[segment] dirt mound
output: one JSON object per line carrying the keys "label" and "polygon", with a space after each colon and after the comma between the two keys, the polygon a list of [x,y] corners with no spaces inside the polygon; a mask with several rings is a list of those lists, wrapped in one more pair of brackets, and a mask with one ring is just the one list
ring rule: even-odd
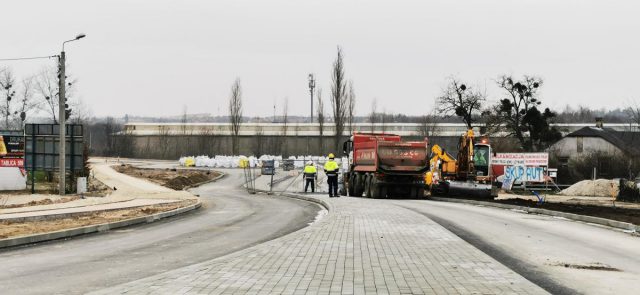
{"label": "dirt mound", "polygon": [[592,180],[584,180],[574,184],[568,188],[561,191],[559,194],[569,196],[587,196],[608,197],[617,196],[619,191],[619,182],[614,180],[602,179],[598,179],[594,181]]}
{"label": "dirt mound", "polygon": [[178,176],[171,179],[170,179],[164,184],[165,186],[175,190],[182,190],[183,187],[187,186],[191,183],[187,177],[182,176]]}
{"label": "dirt mound", "polygon": [[213,179],[219,176],[219,172],[203,170],[191,169],[151,169],[139,168],[125,164],[113,167],[116,171],[137,177],[148,179],[163,186],[176,190],[182,190],[187,187],[198,185]]}

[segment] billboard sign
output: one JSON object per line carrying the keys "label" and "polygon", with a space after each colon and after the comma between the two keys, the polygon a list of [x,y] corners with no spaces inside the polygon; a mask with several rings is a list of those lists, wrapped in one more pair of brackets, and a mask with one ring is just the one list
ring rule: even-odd
{"label": "billboard sign", "polygon": [[[25,166],[27,170],[57,171],[59,168],[59,126],[56,124],[26,124],[25,129],[25,135],[26,139],[25,150],[26,154],[25,161]],[[66,169],[80,171],[84,168],[83,159],[84,146],[83,139],[83,125],[69,124],[66,127],[65,159]]]}
{"label": "billboard sign", "polygon": [[514,182],[544,182],[544,167],[524,166],[505,166],[504,171],[505,179],[510,179]]}
{"label": "billboard sign", "polygon": [[24,157],[24,136],[18,135],[12,135],[0,134],[0,158],[20,158]]}
{"label": "billboard sign", "polygon": [[26,188],[26,172],[24,169],[24,136],[19,132],[13,132],[9,131],[0,133],[0,190],[21,190]]}
{"label": "billboard sign", "polygon": [[491,159],[491,165],[516,166],[548,166],[549,157],[548,153],[496,153]]}

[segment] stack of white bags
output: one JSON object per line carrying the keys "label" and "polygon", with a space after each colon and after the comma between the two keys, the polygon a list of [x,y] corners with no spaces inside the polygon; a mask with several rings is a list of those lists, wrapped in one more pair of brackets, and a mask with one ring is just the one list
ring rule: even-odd
{"label": "stack of white bags", "polygon": [[[274,160],[274,164],[277,169],[282,164],[283,156],[263,155],[258,158],[251,156],[233,156],[217,155],[211,158],[203,155],[199,156],[182,157],[178,160],[181,166],[209,167],[214,168],[236,168],[241,167],[243,161],[248,161],[249,167],[253,168],[262,166],[262,161],[270,160]],[[294,161],[294,167],[297,169],[302,169],[307,161],[311,161],[315,164],[321,167],[325,164],[328,158],[321,156],[291,156],[287,159]],[[348,161],[346,157],[341,159],[336,159],[337,163],[342,163],[342,168],[344,172],[348,167]]]}

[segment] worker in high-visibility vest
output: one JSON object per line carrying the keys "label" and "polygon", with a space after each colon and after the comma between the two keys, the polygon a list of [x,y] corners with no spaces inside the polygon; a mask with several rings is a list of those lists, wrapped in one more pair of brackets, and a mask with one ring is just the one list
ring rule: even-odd
{"label": "worker in high-visibility vest", "polygon": [[327,180],[329,188],[329,197],[339,197],[338,192],[338,179],[339,165],[334,161],[335,157],[331,152],[328,156],[329,160],[325,163],[324,167],[324,171],[327,176]]}
{"label": "worker in high-visibility vest", "polygon": [[305,184],[304,192],[307,193],[309,185],[311,185],[311,190],[313,194],[315,191],[315,180],[317,180],[317,170],[315,166],[312,161],[308,161],[305,166],[304,168],[304,172]]}

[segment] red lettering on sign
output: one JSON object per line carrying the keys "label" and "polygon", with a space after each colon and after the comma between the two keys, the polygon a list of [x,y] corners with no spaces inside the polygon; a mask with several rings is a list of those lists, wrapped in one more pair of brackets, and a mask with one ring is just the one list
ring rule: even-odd
{"label": "red lettering on sign", "polygon": [[18,158],[0,158],[0,167],[23,167],[24,165],[24,159]]}

